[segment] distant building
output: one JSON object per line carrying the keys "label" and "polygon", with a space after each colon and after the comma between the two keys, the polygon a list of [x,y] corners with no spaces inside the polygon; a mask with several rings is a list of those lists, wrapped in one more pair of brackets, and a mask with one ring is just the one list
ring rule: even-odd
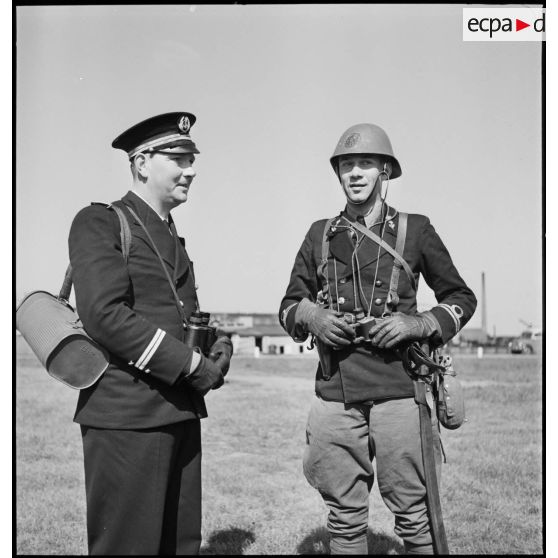
{"label": "distant building", "polygon": [[283,330],[276,314],[257,313],[253,314],[235,313],[213,313],[211,325],[218,327],[230,336],[236,354],[248,354],[252,355],[260,353],[267,354],[303,355],[314,352],[308,348],[309,340],[303,343],[297,343]]}

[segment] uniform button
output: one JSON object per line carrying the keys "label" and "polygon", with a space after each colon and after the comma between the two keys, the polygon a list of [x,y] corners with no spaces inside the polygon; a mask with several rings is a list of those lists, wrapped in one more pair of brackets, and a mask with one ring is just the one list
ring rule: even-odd
{"label": "uniform button", "polygon": [[375,285],[377,287],[381,287],[383,284],[384,283],[380,280],[376,280]]}
{"label": "uniform button", "polygon": [[340,304],[344,304],[345,302],[345,298],[343,297],[339,297],[338,302]]}
{"label": "uniform button", "polygon": [[380,306],[383,302],[384,301],[380,298],[376,298],[374,301],[374,304],[378,306]]}
{"label": "uniform button", "polygon": [[343,279],[342,277],[339,281],[340,284],[345,284],[347,280],[347,279],[343,277]]}

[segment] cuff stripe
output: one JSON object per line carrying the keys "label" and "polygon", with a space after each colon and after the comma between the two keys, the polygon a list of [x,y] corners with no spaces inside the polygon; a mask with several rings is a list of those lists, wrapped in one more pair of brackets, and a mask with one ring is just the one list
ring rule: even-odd
{"label": "cuff stripe", "polygon": [[136,363],[136,367],[142,371],[148,363],[159,346],[166,332],[158,328],[155,334],[146,348],[144,352],[140,357]]}
{"label": "cuff stripe", "polygon": [[438,306],[443,309],[450,315],[453,320],[455,325],[456,333],[460,330],[461,326],[460,324],[460,320],[462,313],[460,314],[453,309],[456,308],[460,308],[457,306],[451,306],[447,304],[439,304]]}
{"label": "cuff stripe", "polygon": [[284,329],[286,330],[287,328],[286,320],[288,315],[290,312],[298,303],[293,303],[285,309],[283,311],[281,317],[281,321]]}

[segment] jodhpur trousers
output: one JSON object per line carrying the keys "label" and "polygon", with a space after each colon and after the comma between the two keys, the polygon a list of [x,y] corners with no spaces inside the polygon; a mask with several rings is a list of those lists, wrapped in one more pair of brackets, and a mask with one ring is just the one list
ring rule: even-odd
{"label": "jodhpur trousers", "polygon": [[[421,553],[432,553],[432,541],[427,510],[424,471],[422,460],[418,406],[412,398],[394,399],[367,405],[327,401],[315,395],[308,418],[303,466],[304,473],[309,483],[320,492],[329,511],[327,525],[331,540],[331,552],[349,554],[367,553],[367,536],[369,513],[369,496],[374,480],[373,461],[375,457],[378,487],[382,498],[395,517],[395,533],[403,539],[406,548]],[[440,478],[441,450],[436,419],[433,412],[433,432],[438,479]]]}
{"label": "jodhpur trousers", "polygon": [[84,451],[88,544],[90,555],[198,555],[201,542],[201,441],[199,420],[189,420],[170,425],[142,430],[111,430],[81,426]]}

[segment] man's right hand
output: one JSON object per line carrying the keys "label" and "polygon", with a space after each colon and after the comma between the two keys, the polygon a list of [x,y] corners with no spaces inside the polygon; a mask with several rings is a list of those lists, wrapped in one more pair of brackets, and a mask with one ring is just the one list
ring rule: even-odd
{"label": "man's right hand", "polygon": [[321,307],[307,299],[302,299],[297,308],[295,316],[295,320],[301,324],[307,331],[313,334],[324,343],[334,348],[339,348],[350,345],[355,337],[355,330],[342,318],[343,313]]}

